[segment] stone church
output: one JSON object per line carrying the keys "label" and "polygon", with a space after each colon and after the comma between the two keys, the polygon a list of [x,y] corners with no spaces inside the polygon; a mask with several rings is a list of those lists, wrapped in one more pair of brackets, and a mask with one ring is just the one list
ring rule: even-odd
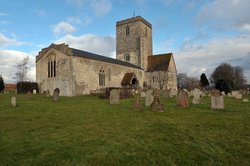
{"label": "stone church", "polygon": [[91,90],[95,90],[110,87],[137,87],[144,88],[177,89],[177,73],[174,58],[172,53],[169,53],[157,55],[152,55],[152,25],[142,17],[139,16],[116,22],[116,59],[72,48],[65,44],[51,44],[49,47],[42,49],[36,57],[36,80],[39,86],[40,92],[47,91],[53,92],[55,88],[59,88],[61,96],[71,96],[89,94]]}

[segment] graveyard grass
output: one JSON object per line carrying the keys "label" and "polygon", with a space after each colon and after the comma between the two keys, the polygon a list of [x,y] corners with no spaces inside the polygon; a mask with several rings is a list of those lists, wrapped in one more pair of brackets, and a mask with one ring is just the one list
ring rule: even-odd
{"label": "graveyard grass", "polygon": [[94,96],[60,97],[57,103],[53,102],[51,98],[39,95],[34,95],[30,97],[26,95],[17,95],[17,108],[10,107],[10,102],[11,94],[0,94],[0,165],[116,165],[214,165],[250,165],[250,103],[244,103],[240,100],[236,100],[232,98],[225,98],[226,110],[210,110],[210,97],[205,98],[202,105],[190,105],[190,109],[180,109],[175,107],[176,98],[168,99],[161,99],[165,107],[165,112],[161,113],[149,111],[149,108],[143,107],[143,111],[139,112],[133,111],[132,106],[135,99],[130,99],[122,100],[120,105],[110,105],[108,99],[100,99]]}

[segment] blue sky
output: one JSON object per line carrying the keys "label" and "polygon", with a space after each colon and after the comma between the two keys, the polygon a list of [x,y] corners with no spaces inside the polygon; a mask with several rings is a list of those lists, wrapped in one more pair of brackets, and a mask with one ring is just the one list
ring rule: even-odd
{"label": "blue sky", "polygon": [[177,67],[178,73],[187,73],[189,76],[198,77],[204,72],[208,77],[218,65],[224,62],[240,66],[244,69],[245,74],[250,84],[250,0],[141,0],[33,0],[1,0],[0,11],[0,74],[3,75],[5,82],[14,82],[13,77],[16,70],[15,64],[20,61],[26,56],[30,56],[30,77],[35,81],[35,57],[42,48],[47,47],[52,43],[59,43],[64,42],[68,44],[72,47],[89,51],[111,57],[115,57],[115,27],[116,21],[128,18],[133,17],[134,13],[143,17],[151,23],[153,27],[153,54],[173,52]]}

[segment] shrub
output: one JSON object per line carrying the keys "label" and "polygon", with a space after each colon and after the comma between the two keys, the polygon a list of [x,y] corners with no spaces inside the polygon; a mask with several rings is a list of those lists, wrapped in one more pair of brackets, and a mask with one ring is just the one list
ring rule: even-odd
{"label": "shrub", "polygon": [[31,92],[35,89],[36,89],[38,93],[38,84],[35,82],[20,82],[18,83],[17,84],[17,92],[18,94],[23,93],[28,93],[29,91]]}

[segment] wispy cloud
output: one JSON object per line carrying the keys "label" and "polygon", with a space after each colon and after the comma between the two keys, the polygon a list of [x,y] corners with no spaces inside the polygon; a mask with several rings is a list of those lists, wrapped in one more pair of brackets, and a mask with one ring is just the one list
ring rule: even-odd
{"label": "wispy cloud", "polygon": [[250,24],[250,14],[249,10],[250,6],[250,2],[247,0],[211,0],[213,1],[208,1],[208,3],[202,7],[202,8],[197,17],[197,23],[201,25],[204,25],[219,29],[228,29],[235,28],[240,29],[246,25],[246,24]]}
{"label": "wispy cloud", "polygon": [[52,27],[52,29],[53,33],[57,35],[64,34],[68,34],[76,31],[76,28],[70,24],[64,21],[60,22]]}
{"label": "wispy cloud", "polygon": [[112,5],[110,1],[108,0],[91,0],[91,5],[92,9],[97,17],[107,15],[105,14],[109,13],[112,7]]}
{"label": "wispy cloud", "polygon": [[86,6],[91,8],[91,9],[94,13],[96,17],[98,17],[103,16],[107,14],[111,11],[112,5],[111,1],[109,0],[65,0],[69,3],[74,5],[79,8],[83,7],[87,7]]}
{"label": "wispy cloud", "polygon": [[15,38],[10,38],[5,36],[4,34],[0,33],[0,47],[14,45],[18,45],[22,43],[18,42]]}
{"label": "wispy cloud", "polygon": [[99,36],[91,34],[87,34],[85,35],[79,36],[67,35],[57,40],[56,43],[66,43],[70,45],[68,46],[75,48],[102,55],[112,57],[114,58],[115,52],[115,37],[111,36]]}
{"label": "wispy cloud", "polygon": [[0,12],[0,16],[2,17],[9,16],[9,14],[2,12]]}

